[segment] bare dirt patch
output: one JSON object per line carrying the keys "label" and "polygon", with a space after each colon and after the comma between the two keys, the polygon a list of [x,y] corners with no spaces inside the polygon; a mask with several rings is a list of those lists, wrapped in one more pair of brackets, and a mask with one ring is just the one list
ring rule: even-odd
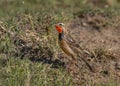
{"label": "bare dirt patch", "polygon": [[[90,72],[90,71],[85,69],[85,67],[81,68],[81,72],[77,75],[81,77],[81,82],[82,80],[86,81],[90,80],[93,83],[105,83],[109,81],[110,80],[117,81],[119,84],[120,80],[120,30],[119,25],[120,27],[119,20],[120,22],[120,17],[116,16],[117,17],[111,17],[111,18],[106,15],[101,14],[97,13],[86,13],[88,14],[84,14],[80,15],[74,20],[67,24],[68,29],[77,42],[80,43],[81,47],[83,47],[83,49],[89,50],[91,56],[85,59],[89,59],[90,64],[95,68],[96,72],[94,73]],[[82,65],[81,63],[80,65]]]}

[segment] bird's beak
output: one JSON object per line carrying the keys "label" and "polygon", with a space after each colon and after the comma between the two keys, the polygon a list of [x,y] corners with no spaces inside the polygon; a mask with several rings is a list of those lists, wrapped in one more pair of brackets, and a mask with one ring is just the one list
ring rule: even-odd
{"label": "bird's beak", "polygon": [[55,25],[56,30],[60,33],[62,33],[62,29],[59,25]]}

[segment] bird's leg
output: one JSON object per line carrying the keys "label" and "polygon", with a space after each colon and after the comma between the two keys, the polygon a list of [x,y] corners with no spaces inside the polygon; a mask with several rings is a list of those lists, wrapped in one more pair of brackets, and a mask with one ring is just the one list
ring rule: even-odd
{"label": "bird's leg", "polygon": [[71,56],[67,56],[66,54],[67,60],[71,62],[72,60],[73,59],[69,57]]}
{"label": "bird's leg", "polygon": [[73,64],[78,67],[79,67],[77,57],[76,59],[76,55],[71,55],[72,57],[72,64]]}
{"label": "bird's leg", "polygon": [[71,67],[71,63],[72,59],[68,56],[65,54],[66,59],[64,60],[65,62],[66,67],[69,68],[70,65]]}
{"label": "bird's leg", "polygon": [[66,68],[68,68],[68,72],[73,76],[76,75],[76,61],[75,60],[71,60],[70,62],[69,60],[69,66]]}
{"label": "bird's leg", "polygon": [[79,67],[77,60],[73,60],[73,65]]}

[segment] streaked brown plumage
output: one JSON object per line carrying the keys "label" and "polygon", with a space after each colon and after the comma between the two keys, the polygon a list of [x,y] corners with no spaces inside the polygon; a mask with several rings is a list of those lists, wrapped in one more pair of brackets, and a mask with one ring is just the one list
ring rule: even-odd
{"label": "streaked brown plumage", "polygon": [[58,40],[59,38],[58,42],[60,47],[64,52],[64,53],[68,55],[70,57],[68,59],[72,61],[73,61],[73,63],[77,64],[77,63],[78,58],[76,57],[82,57],[80,58],[84,61],[91,71],[93,71],[92,67],[90,66],[88,62],[84,59],[84,53],[81,47],[76,43],[74,42],[76,41],[71,40],[67,40],[67,37],[64,35],[65,33],[68,34],[65,28],[63,23],[59,23],[55,25],[55,27],[57,30],[59,34]]}

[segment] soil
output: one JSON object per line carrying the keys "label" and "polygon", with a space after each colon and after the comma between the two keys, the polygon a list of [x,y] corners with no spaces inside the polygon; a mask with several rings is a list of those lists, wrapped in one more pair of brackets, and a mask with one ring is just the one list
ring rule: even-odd
{"label": "soil", "polygon": [[[17,51],[15,55],[17,56],[21,55],[21,57],[27,57],[32,61],[37,61],[42,62],[47,64],[51,64],[55,67],[54,68],[57,66],[61,66],[65,68],[71,75],[72,76],[75,83],[79,85],[79,86],[84,84],[84,82],[86,86],[90,86],[92,82],[93,85],[100,83],[105,83],[110,81],[114,81],[119,84],[120,80],[120,27],[120,17],[118,16],[113,16],[111,17],[107,15],[100,13],[85,13],[81,14],[77,14],[76,18],[66,23],[65,24],[67,29],[71,35],[75,40],[83,49],[87,51],[87,54],[85,58],[90,64],[94,71],[90,71],[89,69],[83,61],[81,61],[78,63],[79,67],[71,67],[69,64],[65,65],[67,62],[63,53],[58,55],[55,53],[59,53],[56,47],[58,46],[56,41],[57,40],[52,38],[57,38],[56,35],[58,34],[47,35],[45,36],[46,31],[43,30],[45,29],[41,29],[40,26],[37,26],[37,29],[40,30],[41,34],[36,30],[27,30],[23,31],[26,33],[20,35],[20,37],[16,38],[19,44],[15,45],[18,47],[16,49]],[[51,57],[56,57],[54,56],[55,54],[57,58],[60,58],[53,61]],[[43,57],[45,58],[40,58]]]}
{"label": "soil", "polygon": [[[77,16],[77,18],[73,20],[68,23],[66,23],[67,25],[68,30],[72,35],[77,42],[79,43],[82,48],[88,50],[89,52],[90,57],[86,57],[86,58],[94,69],[95,69],[95,72],[91,72],[86,66],[85,68],[85,64],[81,62],[80,65],[80,69],[78,74],[73,75],[73,73],[71,74],[76,77],[74,77],[75,81],[78,82],[77,79],[81,82],[79,84],[88,80],[94,84],[95,83],[105,83],[111,80],[118,82],[119,85],[120,79],[120,30],[119,25],[120,27],[119,20],[120,22],[120,17],[113,17],[111,18],[102,14],[97,13],[95,14],[91,14],[87,13],[89,14],[84,14]],[[80,78],[77,78],[78,77]]]}

